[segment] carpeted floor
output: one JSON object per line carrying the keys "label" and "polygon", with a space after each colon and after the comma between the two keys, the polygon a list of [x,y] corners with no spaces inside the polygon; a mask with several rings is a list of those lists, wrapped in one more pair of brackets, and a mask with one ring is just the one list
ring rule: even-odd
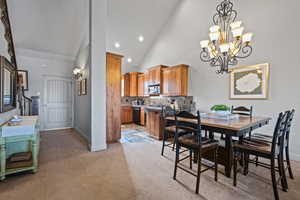
{"label": "carpeted floor", "polygon": [[[93,153],[87,152],[87,146],[83,139],[76,134],[73,130],[42,132],[41,150],[40,153],[40,165],[38,173],[34,174],[27,173],[8,177],[5,181],[0,183],[0,200],[186,200],[194,199],[203,200],[252,200],[254,199],[269,200],[273,199],[273,195],[270,178],[269,171],[261,168],[251,168],[251,173],[246,177],[242,175],[238,175],[238,187],[234,188],[232,185],[232,180],[220,174],[217,184],[213,178],[213,172],[209,171],[201,175],[200,194],[198,195],[194,194],[195,178],[190,175],[183,172],[179,171],[178,176],[178,181],[174,181],[172,177],[174,162],[174,153],[167,148],[165,157],[160,157],[161,143],[157,141],[147,140],[141,140],[110,145],[107,151]],[[287,200],[300,199],[300,163],[293,162],[296,180],[289,180],[289,192],[287,193],[280,191],[280,196],[282,200]]]}

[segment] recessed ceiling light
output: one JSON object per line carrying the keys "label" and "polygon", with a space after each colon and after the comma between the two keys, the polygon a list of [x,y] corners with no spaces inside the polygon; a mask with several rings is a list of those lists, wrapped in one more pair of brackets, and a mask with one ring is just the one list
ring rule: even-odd
{"label": "recessed ceiling light", "polygon": [[132,58],[128,58],[127,61],[129,63],[133,62],[132,61]]}
{"label": "recessed ceiling light", "polygon": [[141,42],[145,41],[144,40],[144,38],[141,34],[141,36],[139,36],[138,40]]}
{"label": "recessed ceiling light", "polygon": [[114,45],[116,48],[120,48],[120,45],[117,41]]}

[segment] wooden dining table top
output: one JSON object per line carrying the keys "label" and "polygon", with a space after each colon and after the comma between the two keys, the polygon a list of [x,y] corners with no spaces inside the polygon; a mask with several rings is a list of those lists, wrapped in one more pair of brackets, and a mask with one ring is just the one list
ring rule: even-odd
{"label": "wooden dining table top", "polygon": [[[270,121],[272,119],[269,117],[259,117],[255,116],[251,117],[247,116],[239,116],[239,118],[235,119],[224,119],[208,118],[204,118],[206,117],[201,118],[201,125],[219,128],[231,130],[238,131],[249,128],[258,124]],[[196,119],[192,119],[182,118],[178,117],[178,120],[182,121],[198,123]],[[175,120],[175,117],[168,117],[165,119],[170,120]]]}

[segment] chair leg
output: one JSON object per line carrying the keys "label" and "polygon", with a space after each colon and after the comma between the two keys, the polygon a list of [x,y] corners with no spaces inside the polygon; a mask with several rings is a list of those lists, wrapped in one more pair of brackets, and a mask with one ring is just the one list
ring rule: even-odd
{"label": "chair leg", "polygon": [[282,168],[280,155],[279,154],[277,158],[278,170],[279,174],[282,188],[283,191],[286,191],[285,187],[286,187],[283,177],[283,173]]}
{"label": "chair leg", "polygon": [[179,146],[180,145],[176,144],[176,150],[175,163],[174,172],[173,179],[176,180],[177,170],[177,166],[179,159]]}
{"label": "chair leg", "polygon": [[192,169],[193,155],[192,150],[190,150],[189,153],[190,165],[190,169]]}
{"label": "chair leg", "polygon": [[256,168],[258,165],[258,156],[256,156],[255,160]]}
{"label": "chair leg", "polygon": [[201,153],[199,150],[198,155],[198,160],[197,158],[198,164],[197,177],[196,190],[196,194],[199,194],[200,178],[201,174],[201,164],[202,156],[201,158]]}
{"label": "chair leg", "polygon": [[243,174],[246,176],[248,174],[249,164],[249,154],[245,153],[244,154],[244,170]]}
{"label": "chair leg", "polygon": [[275,158],[272,158],[271,161],[271,174],[273,189],[275,200],[279,200],[279,196],[278,191],[276,178],[275,163]]}
{"label": "chair leg", "polygon": [[162,147],[161,156],[165,155],[164,154],[165,143],[166,137],[164,132],[163,134],[163,138]]}
{"label": "chair leg", "polygon": [[280,156],[279,154],[278,161],[279,172],[281,172],[281,182],[283,190],[283,191],[287,192],[288,188],[288,184],[287,182],[286,175],[284,167],[284,163],[283,154],[281,154]]}
{"label": "chair leg", "polygon": [[237,156],[234,152],[234,156],[233,171],[234,171],[233,184],[236,188],[237,185],[237,163],[238,161]]}
{"label": "chair leg", "polygon": [[285,152],[286,154],[286,160],[289,173],[290,178],[293,179],[294,179],[293,173],[291,167],[290,159],[289,154],[289,146],[286,146]]}
{"label": "chair leg", "polygon": [[214,162],[215,167],[214,165],[215,171],[215,181],[218,181],[218,149],[216,149],[214,153],[214,160],[215,164]]}

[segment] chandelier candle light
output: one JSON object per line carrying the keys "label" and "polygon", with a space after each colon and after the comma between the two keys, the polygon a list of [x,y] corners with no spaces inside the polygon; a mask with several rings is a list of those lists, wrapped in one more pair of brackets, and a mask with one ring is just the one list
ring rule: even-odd
{"label": "chandelier candle light", "polygon": [[247,33],[243,34],[244,28],[241,21],[235,21],[237,15],[237,11],[233,9],[233,3],[229,0],[225,0],[216,7],[217,13],[213,17],[214,26],[210,27],[210,31],[209,36],[210,40],[204,40],[200,42],[202,50],[200,54],[200,59],[205,62],[209,62],[211,67],[219,67],[216,71],[217,74],[223,74],[224,72],[229,73],[229,66],[237,65],[238,59],[245,58],[251,55],[252,51],[252,47],[250,44],[253,34],[254,33]]}

